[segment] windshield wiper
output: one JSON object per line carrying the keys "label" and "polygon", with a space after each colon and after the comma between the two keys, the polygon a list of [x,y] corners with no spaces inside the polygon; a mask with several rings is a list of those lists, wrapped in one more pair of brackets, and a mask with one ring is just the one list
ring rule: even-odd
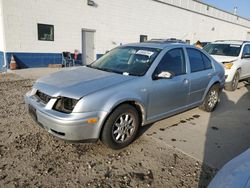
{"label": "windshield wiper", "polygon": [[122,71],[114,70],[106,68],[100,68],[105,71],[110,72],[121,74],[124,73]]}
{"label": "windshield wiper", "polygon": [[[124,74],[124,72],[122,71],[115,70],[102,67],[103,68],[100,67],[88,65],[85,65],[88,67],[99,70],[109,72],[120,74]],[[128,71],[128,75],[133,76],[142,76],[140,74],[130,73]]]}
{"label": "windshield wiper", "polygon": [[142,76],[140,74],[130,73],[128,71],[128,75],[131,76]]}
{"label": "windshield wiper", "polygon": [[109,69],[107,68],[102,68],[104,67],[100,68],[102,67],[91,66],[90,67],[95,69],[104,71],[109,72],[115,73],[122,74],[123,72],[116,70]]}

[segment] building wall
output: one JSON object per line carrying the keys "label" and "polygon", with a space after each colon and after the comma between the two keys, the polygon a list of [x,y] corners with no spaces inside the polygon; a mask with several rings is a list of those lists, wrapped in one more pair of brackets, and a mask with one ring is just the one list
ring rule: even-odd
{"label": "building wall", "polygon": [[4,39],[3,32],[4,34],[3,25],[3,13],[2,0],[0,0],[0,70],[2,70],[2,67],[4,63],[3,50],[4,52]]}
{"label": "building wall", "polygon": [[[81,32],[83,28],[96,30],[95,35],[95,55],[102,54],[111,49],[121,44],[139,41],[139,34],[148,35],[148,38],[171,38],[173,37],[194,42],[198,40],[205,41],[211,41],[219,39],[232,39],[245,40],[250,29],[250,21],[195,1],[193,0],[136,0],[128,0],[124,1],[120,0],[94,0],[97,6],[87,6],[87,0],[10,0],[3,1],[6,39],[6,47],[8,54],[8,62],[11,54],[15,55],[17,59],[27,67],[32,66],[46,66],[49,62],[53,63],[57,63],[61,61],[61,52],[66,51],[73,52],[76,48],[81,52],[82,45]],[[37,23],[51,24],[54,25],[55,40],[53,42],[45,41],[39,41],[37,34]]]}

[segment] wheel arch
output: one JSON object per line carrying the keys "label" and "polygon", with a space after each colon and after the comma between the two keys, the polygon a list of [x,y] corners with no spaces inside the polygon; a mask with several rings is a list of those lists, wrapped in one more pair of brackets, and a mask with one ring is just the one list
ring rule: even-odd
{"label": "wheel arch", "polygon": [[235,71],[239,71],[239,79],[241,79],[241,74],[242,68],[240,67]]}
{"label": "wheel arch", "polygon": [[209,85],[206,89],[203,95],[202,102],[206,99],[205,98],[209,91],[211,87],[217,84],[218,84],[221,90],[224,88],[221,86],[221,82],[217,79],[212,81],[211,81]]}
{"label": "wheel arch", "polygon": [[103,131],[104,126],[109,116],[120,106],[126,104],[128,104],[132,106],[137,110],[139,117],[140,122],[140,126],[144,125],[144,124],[146,120],[146,113],[144,105],[143,105],[139,102],[136,100],[130,99],[132,100],[126,100],[117,102],[116,104],[111,107],[108,113],[104,119],[102,124],[101,127],[99,134],[99,139]]}

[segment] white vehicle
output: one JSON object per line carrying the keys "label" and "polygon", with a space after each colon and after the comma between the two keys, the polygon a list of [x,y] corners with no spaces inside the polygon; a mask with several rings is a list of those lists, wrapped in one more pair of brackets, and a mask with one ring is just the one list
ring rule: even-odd
{"label": "white vehicle", "polygon": [[226,81],[225,88],[226,90],[233,91],[237,89],[238,84],[239,80],[245,80],[249,82],[250,82],[250,41],[241,41],[225,40],[221,40],[209,44],[204,47],[204,50],[208,52],[215,60],[224,64]]}

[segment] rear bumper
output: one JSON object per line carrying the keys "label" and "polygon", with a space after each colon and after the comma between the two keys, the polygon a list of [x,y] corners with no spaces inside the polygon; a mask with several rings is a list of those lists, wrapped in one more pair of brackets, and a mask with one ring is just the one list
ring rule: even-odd
{"label": "rear bumper", "polygon": [[[33,96],[28,93],[25,96],[25,101],[27,108],[29,112],[33,118],[38,124],[41,127],[51,134],[59,138],[69,141],[78,141],[95,140],[99,138],[100,133],[103,122],[108,112],[98,111],[100,112],[94,112],[76,113],[66,114],[50,109],[45,105],[38,102],[36,100]],[[89,118],[98,118],[98,122],[94,123],[88,123]]]}

